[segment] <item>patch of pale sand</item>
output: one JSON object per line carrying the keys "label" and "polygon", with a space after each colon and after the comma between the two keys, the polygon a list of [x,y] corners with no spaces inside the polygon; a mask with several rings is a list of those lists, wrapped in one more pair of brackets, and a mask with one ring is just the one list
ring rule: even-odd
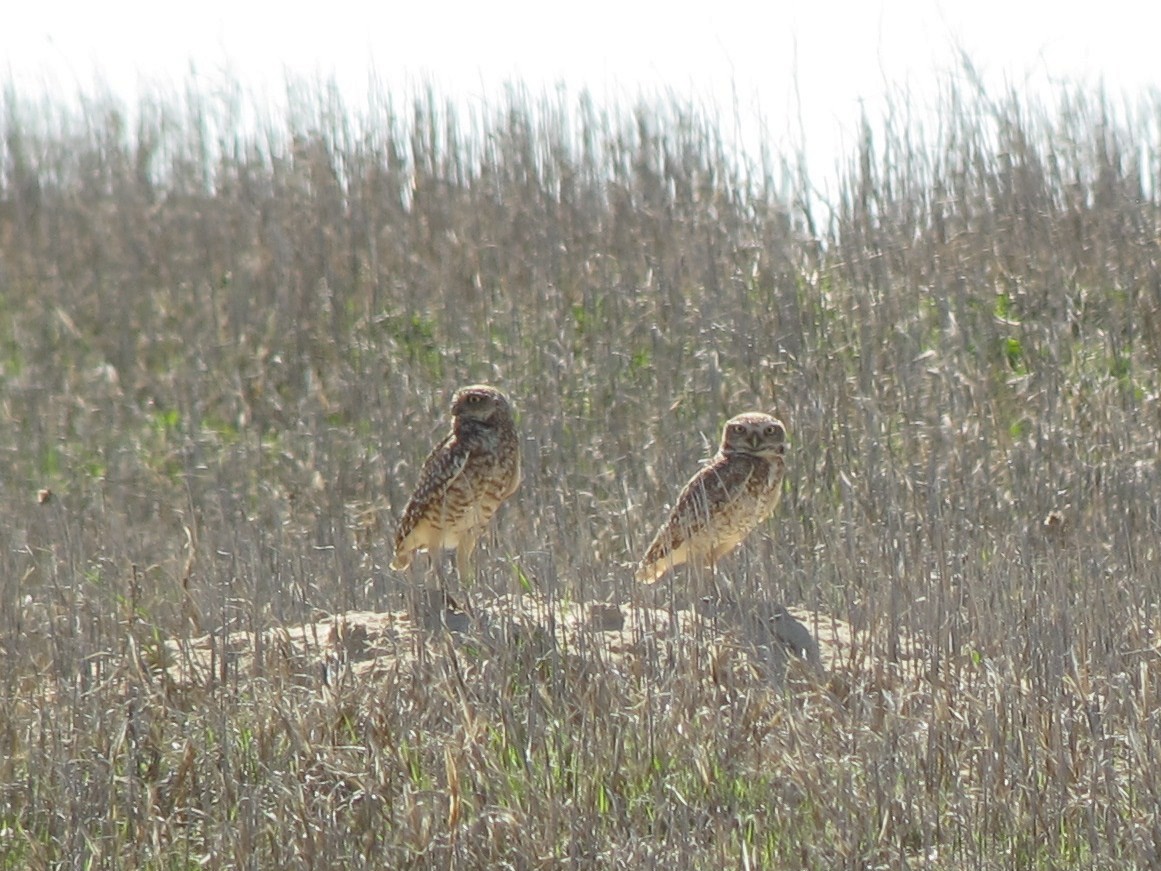
{"label": "patch of pale sand", "polygon": [[164,669],[173,684],[179,687],[204,685],[227,679],[244,679],[277,673],[311,679],[321,678],[328,664],[337,660],[354,663],[367,663],[382,659],[401,662],[412,658],[418,631],[406,611],[381,612],[349,611],[340,614],[328,615],[307,623],[274,628],[258,633],[245,630],[208,634],[190,639],[171,639],[166,642]]}
{"label": "patch of pale sand", "polygon": [[869,646],[860,643],[850,624],[833,616],[766,603],[707,606],[675,611],[632,604],[553,602],[534,596],[502,596],[476,605],[471,616],[449,611],[424,617],[421,628],[407,611],[353,611],[323,616],[312,622],[270,629],[263,632],[238,631],[167,641],[158,666],[170,687],[184,688],[275,675],[310,684],[326,679],[339,668],[360,676],[382,668],[406,668],[434,644],[441,624],[458,644],[470,643],[485,649],[500,649],[518,639],[531,639],[597,665],[637,672],[653,663],[669,661],[691,645],[740,650],[779,683],[791,667],[797,674],[824,678],[839,669],[866,668]]}

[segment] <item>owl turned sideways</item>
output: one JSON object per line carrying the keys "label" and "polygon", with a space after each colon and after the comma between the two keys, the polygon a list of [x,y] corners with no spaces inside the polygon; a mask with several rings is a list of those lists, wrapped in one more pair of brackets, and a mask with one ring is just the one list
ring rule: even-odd
{"label": "owl turned sideways", "polygon": [[734,417],[725,423],[718,453],[693,476],[681,491],[668,518],[656,534],[636,570],[636,580],[649,584],[655,583],[671,569],[686,563],[706,564],[713,571],[718,560],[733,549],[777,508],[781,495],[787,432],[781,421],[765,413],[749,412]]}
{"label": "owl turned sideways", "polygon": [[395,534],[392,570],[408,569],[416,550],[428,550],[436,560],[441,549],[455,550],[457,571],[461,584],[470,584],[471,557],[479,538],[502,503],[514,494],[521,481],[519,441],[509,399],[500,391],[488,385],[471,385],[456,391],[451,404],[452,429],[428,455],[421,468],[417,484],[404,509]]}

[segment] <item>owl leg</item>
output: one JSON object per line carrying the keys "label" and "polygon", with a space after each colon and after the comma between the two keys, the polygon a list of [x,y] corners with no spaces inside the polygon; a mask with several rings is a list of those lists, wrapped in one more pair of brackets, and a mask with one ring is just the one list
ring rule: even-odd
{"label": "owl leg", "polygon": [[[450,592],[451,582],[448,555],[439,547],[428,550],[429,562],[429,570],[425,577],[427,581],[423,586],[418,607],[423,625],[429,629],[449,629],[455,627],[462,630],[465,616],[469,611]],[[435,579],[434,587],[429,579],[433,574]],[[459,561],[459,552],[457,548],[457,566]]]}
{"label": "owl leg", "polygon": [[717,558],[711,555],[708,565],[713,594],[717,603],[721,603],[724,599],[721,588],[718,582]]}
{"label": "owl leg", "polygon": [[443,564],[446,559],[440,548],[434,545],[426,549],[426,565],[420,584],[412,584],[409,596],[412,601],[413,612],[418,624],[428,629],[434,629],[443,625],[446,595]]}
{"label": "owl leg", "polygon": [[457,574],[461,585],[465,590],[472,585],[474,580],[473,571],[473,562],[472,558],[478,539],[478,533],[473,531],[463,536],[456,551]]}
{"label": "owl leg", "polygon": [[449,595],[446,585],[440,585],[446,606],[450,610],[471,614],[471,608],[470,603],[467,598],[467,592],[473,582],[473,562],[472,557],[478,537],[476,533],[469,533],[461,538],[456,549],[456,572],[463,595],[463,606]]}
{"label": "owl leg", "polygon": [[732,582],[724,573],[719,571],[718,566],[719,554],[712,554],[709,560],[709,571],[714,595],[719,605],[736,599]]}

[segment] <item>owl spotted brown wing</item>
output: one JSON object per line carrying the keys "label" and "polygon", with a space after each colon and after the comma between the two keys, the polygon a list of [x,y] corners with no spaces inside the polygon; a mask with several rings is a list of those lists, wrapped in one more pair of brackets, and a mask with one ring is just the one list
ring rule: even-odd
{"label": "owl spotted brown wing", "polygon": [[448,491],[456,480],[462,475],[470,457],[470,450],[455,438],[455,434],[448,434],[431,452],[423,463],[415,489],[406,506],[395,536],[396,551],[431,510],[440,508]]}
{"label": "owl spotted brown wing", "polygon": [[[695,475],[682,490],[668,518],[656,535],[640,565],[637,574],[639,580],[649,583],[658,580],[671,561],[674,566],[686,561],[690,554],[681,550],[683,546],[697,544],[700,549],[709,550],[708,543],[699,540],[713,535],[712,523],[735,501],[745,493],[747,484],[755,472],[755,468],[747,463],[744,470],[720,457]],[[659,567],[663,570],[659,573],[655,570]]]}

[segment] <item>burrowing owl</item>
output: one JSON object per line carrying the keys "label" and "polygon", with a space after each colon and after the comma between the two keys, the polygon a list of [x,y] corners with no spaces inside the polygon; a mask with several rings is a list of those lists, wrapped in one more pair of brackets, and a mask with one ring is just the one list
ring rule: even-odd
{"label": "burrowing owl", "polygon": [[653,584],[672,568],[688,562],[704,562],[711,566],[740,543],[756,526],[773,512],[779,502],[784,471],[785,427],[780,421],[765,413],[751,412],[736,416],[725,424],[719,451],[683,488],[667,520],[657,533],[636,570],[637,580]]}
{"label": "burrowing owl", "polygon": [[452,403],[452,429],[427,457],[421,469],[418,482],[405,508],[395,535],[392,569],[407,569],[416,550],[426,549],[437,558],[439,548],[454,549],[461,583],[467,584],[471,556],[480,535],[501,504],[515,492],[521,479],[519,443],[510,403],[501,391],[486,385],[472,385],[456,391]]}

